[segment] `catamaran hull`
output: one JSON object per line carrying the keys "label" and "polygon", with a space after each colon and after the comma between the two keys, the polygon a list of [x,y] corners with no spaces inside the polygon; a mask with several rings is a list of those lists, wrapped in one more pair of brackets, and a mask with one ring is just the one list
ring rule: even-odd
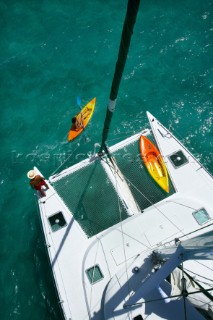
{"label": "catamaran hull", "polygon": [[[151,126],[158,148],[167,161],[167,168],[176,192],[157,203],[111,227],[90,237],[82,230],[80,223],[80,217],[76,220],[72,202],[70,198],[76,185],[82,175],[83,170],[88,171],[100,166],[108,174],[105,169],[106,159],[97,155],[81,162],[49,178],[49,188],[46,192],[46,196],[38,200],[45,239],[64,317],[68,320],[96,320],[111,319],[122,320],[127,318],[132,319],[140,315],[148,320],[173,319],[173,304],[178,305],[174,299],[167,303],[159,304],[157,308],[150,303],[138,309],[133,307],[130,311],[123,307],[129,298],[133,296],[133,301],[129,300],[129,304],[141,302],[139,288],[144,295],[144,288],[156,288],[148,292],[147,299],[151,300],[165,294],[169,297],[171,293],[171,286],[161,276],[160,283],[156,283],[150,278],[150,283],[144,284],[147,279],[154,274],[150,257],[153,251],[162,248],[175,248],[177,239],[183,241],[211,231],[213,215],[212,200],[213,180],[211,176],[184,146],[164,127],[152,115],[148,114]],[[117,201],[122,198],[122,194],[132,182],[128,180],[123,189],[120,180],[124,179],[126,175],[120,175],[115,167],[119,179],[111,177],[101,180],[94,194],[94,198],[90,198],[90,202],[94,207],[98,197],[102,197],[104,184],[113,184],[112,189],[117,192]],[[198,263],[193,264],[192,271],[199,275],[200,280],[205,272],[207,288],[212,285],[213,271],[213,262],[208,260],[208,266],[204,259],[201,270]],[[144,131],[110,148],[116,159],[116,151],[120,150],[117,156],[121,160],[120,154],[127,146],[137,145],[141,135],[145,135]],[[91,186],[89,174],[88,183],[84,189],[80,182],[82,193],[78,197],[75,208],[85,210],[85,194]],[[133,211],[138,209],[131,204],[133,198],[129,195],[124,197],[123,205]],[[191,319],[203,319],[197,312],[191,311]],[[58,182],[60,186],[57,193],[54,187]],[[86,223],[90,225],[91,221],[85,216]],[[183,263],[184,268],[189,266],[188,261]],[[207,308],[211,308],[211,303],[209,299]],[[143,190],[140,190],[140,197],[143,197]],[[137,180],[141,170],[137,170]],[[66,192],[59,193],[63,187]],[[151,265],[146,269],[148,261]],[[110,168],[113,162],[108,162]],[[97,210],[103,210],[100,205]],[[196,257],[189,261],[196,261]],[[180,315],[178,320],[184,318]],[[116,211],[117,216],[121,213]],[[181,258],[178,264],[182,263]],[[208,270],[208,274],[204,270]]]}

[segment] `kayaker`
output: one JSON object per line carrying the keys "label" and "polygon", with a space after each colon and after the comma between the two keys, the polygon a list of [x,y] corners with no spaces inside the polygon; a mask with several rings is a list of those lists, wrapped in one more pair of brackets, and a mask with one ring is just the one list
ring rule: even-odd
{"label": "kayaker", "polygon": [[41,196],[42,197],[46,196],[46,194],[42,188],[43,185],[44,187],[45,185],[46,189],[50,189],[49,188],[43,177],[37,174],[36,174],[35,170],[30,170],[27,174],[27,176],[30,180],[30,186],[34,189],[35,189],[40,192]]}
{"label": "kayaker", "polygon": [[76,129],[78,129],[83,128],[84,130],[84,126],[83,119],[82,115],[81,115],[77,117],[73,117],[72,119],[72,123],[75,125]]}

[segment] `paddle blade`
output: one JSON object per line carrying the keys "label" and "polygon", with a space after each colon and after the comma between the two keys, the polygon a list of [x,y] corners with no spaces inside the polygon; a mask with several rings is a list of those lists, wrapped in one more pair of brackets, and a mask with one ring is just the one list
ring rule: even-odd
{"label": "paddle blade", "polygon": [[77,104],[80,108],[81,104],[81,99],[78,95],[77,97]]}

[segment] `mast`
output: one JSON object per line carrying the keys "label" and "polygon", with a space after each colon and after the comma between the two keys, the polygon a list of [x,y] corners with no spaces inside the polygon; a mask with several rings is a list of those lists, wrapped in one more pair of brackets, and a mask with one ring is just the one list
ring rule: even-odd
{"label": "mast", "polygon": [[109,101],[107,107],[106,115],[102,135],[101,152],[104,148],[108,154],[107,148],[105,143],[107,139],[111,121],[113,113],[115,109],[116,101],[121,80],[126,61],[132,35],[139,7],[140,0],[128,0],[128,5],[121,38],[119,51],[115,69],[114,76],[111,88],[110,96]]}

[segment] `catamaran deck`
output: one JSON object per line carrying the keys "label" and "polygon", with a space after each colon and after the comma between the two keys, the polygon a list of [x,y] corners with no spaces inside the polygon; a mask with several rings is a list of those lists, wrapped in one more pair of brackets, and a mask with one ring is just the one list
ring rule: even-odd
{"label": "catamaran deck", "polygon": [[[127,272],[131,274],[139,256],[150,254],[155,247],[169,246],[177,238],[183,239],[197,235],[202,234],[204,226],[206,232],[212,229],[213,212],[212,207],[212,192],[213,188],[212,179],[205,170],[180,143],[154,119],[153,128],[158,146],[167,161],[167,167],[171,178],[175,183],[175,192],[170,181],[171,194],[167,196],[151,179],[143,166],[139,156],[138,143],[140,133],[111,148],[114,160],[113,165],[108,158],[95,156],[71,167],[50,178],[50,187],[45,198],[39,199],[40,212],[49,255],[65,319],[104,320],[104,311],[101,306],[107,284],[118,271],[126,265]],[[151,319],[160,319],[157,314]]]}
{"label": "catamaran deck", "polygon": [[[80,225],[89,238],[125,219],[130,215],[127,209],[128,204],[122,199],[118,197],[117,182],[115,178],[114,186],[106,171],[108,166],[113,169],[113,165],[107,157],[93,157],[90,162],[87,160],[77,165],[72,167],[70,171],[63,172],[60,175],[50,179],[54,188],[72,213],[74,218]],[[170,180],[170,190],[169,194],[162,190],[150,176],[143,164],[139,150],[139,140],[140,134],[136,135],[110,148],[111,154],[121,173],[127,184],[134,199],[135,205],[135,212],[132,212],[131,215],[141,212],[146,208],[164,199],[174,193],[175,191]],[[150,133],[147,129],[144,134],[149,133],[149,140],[154,140]]]}

